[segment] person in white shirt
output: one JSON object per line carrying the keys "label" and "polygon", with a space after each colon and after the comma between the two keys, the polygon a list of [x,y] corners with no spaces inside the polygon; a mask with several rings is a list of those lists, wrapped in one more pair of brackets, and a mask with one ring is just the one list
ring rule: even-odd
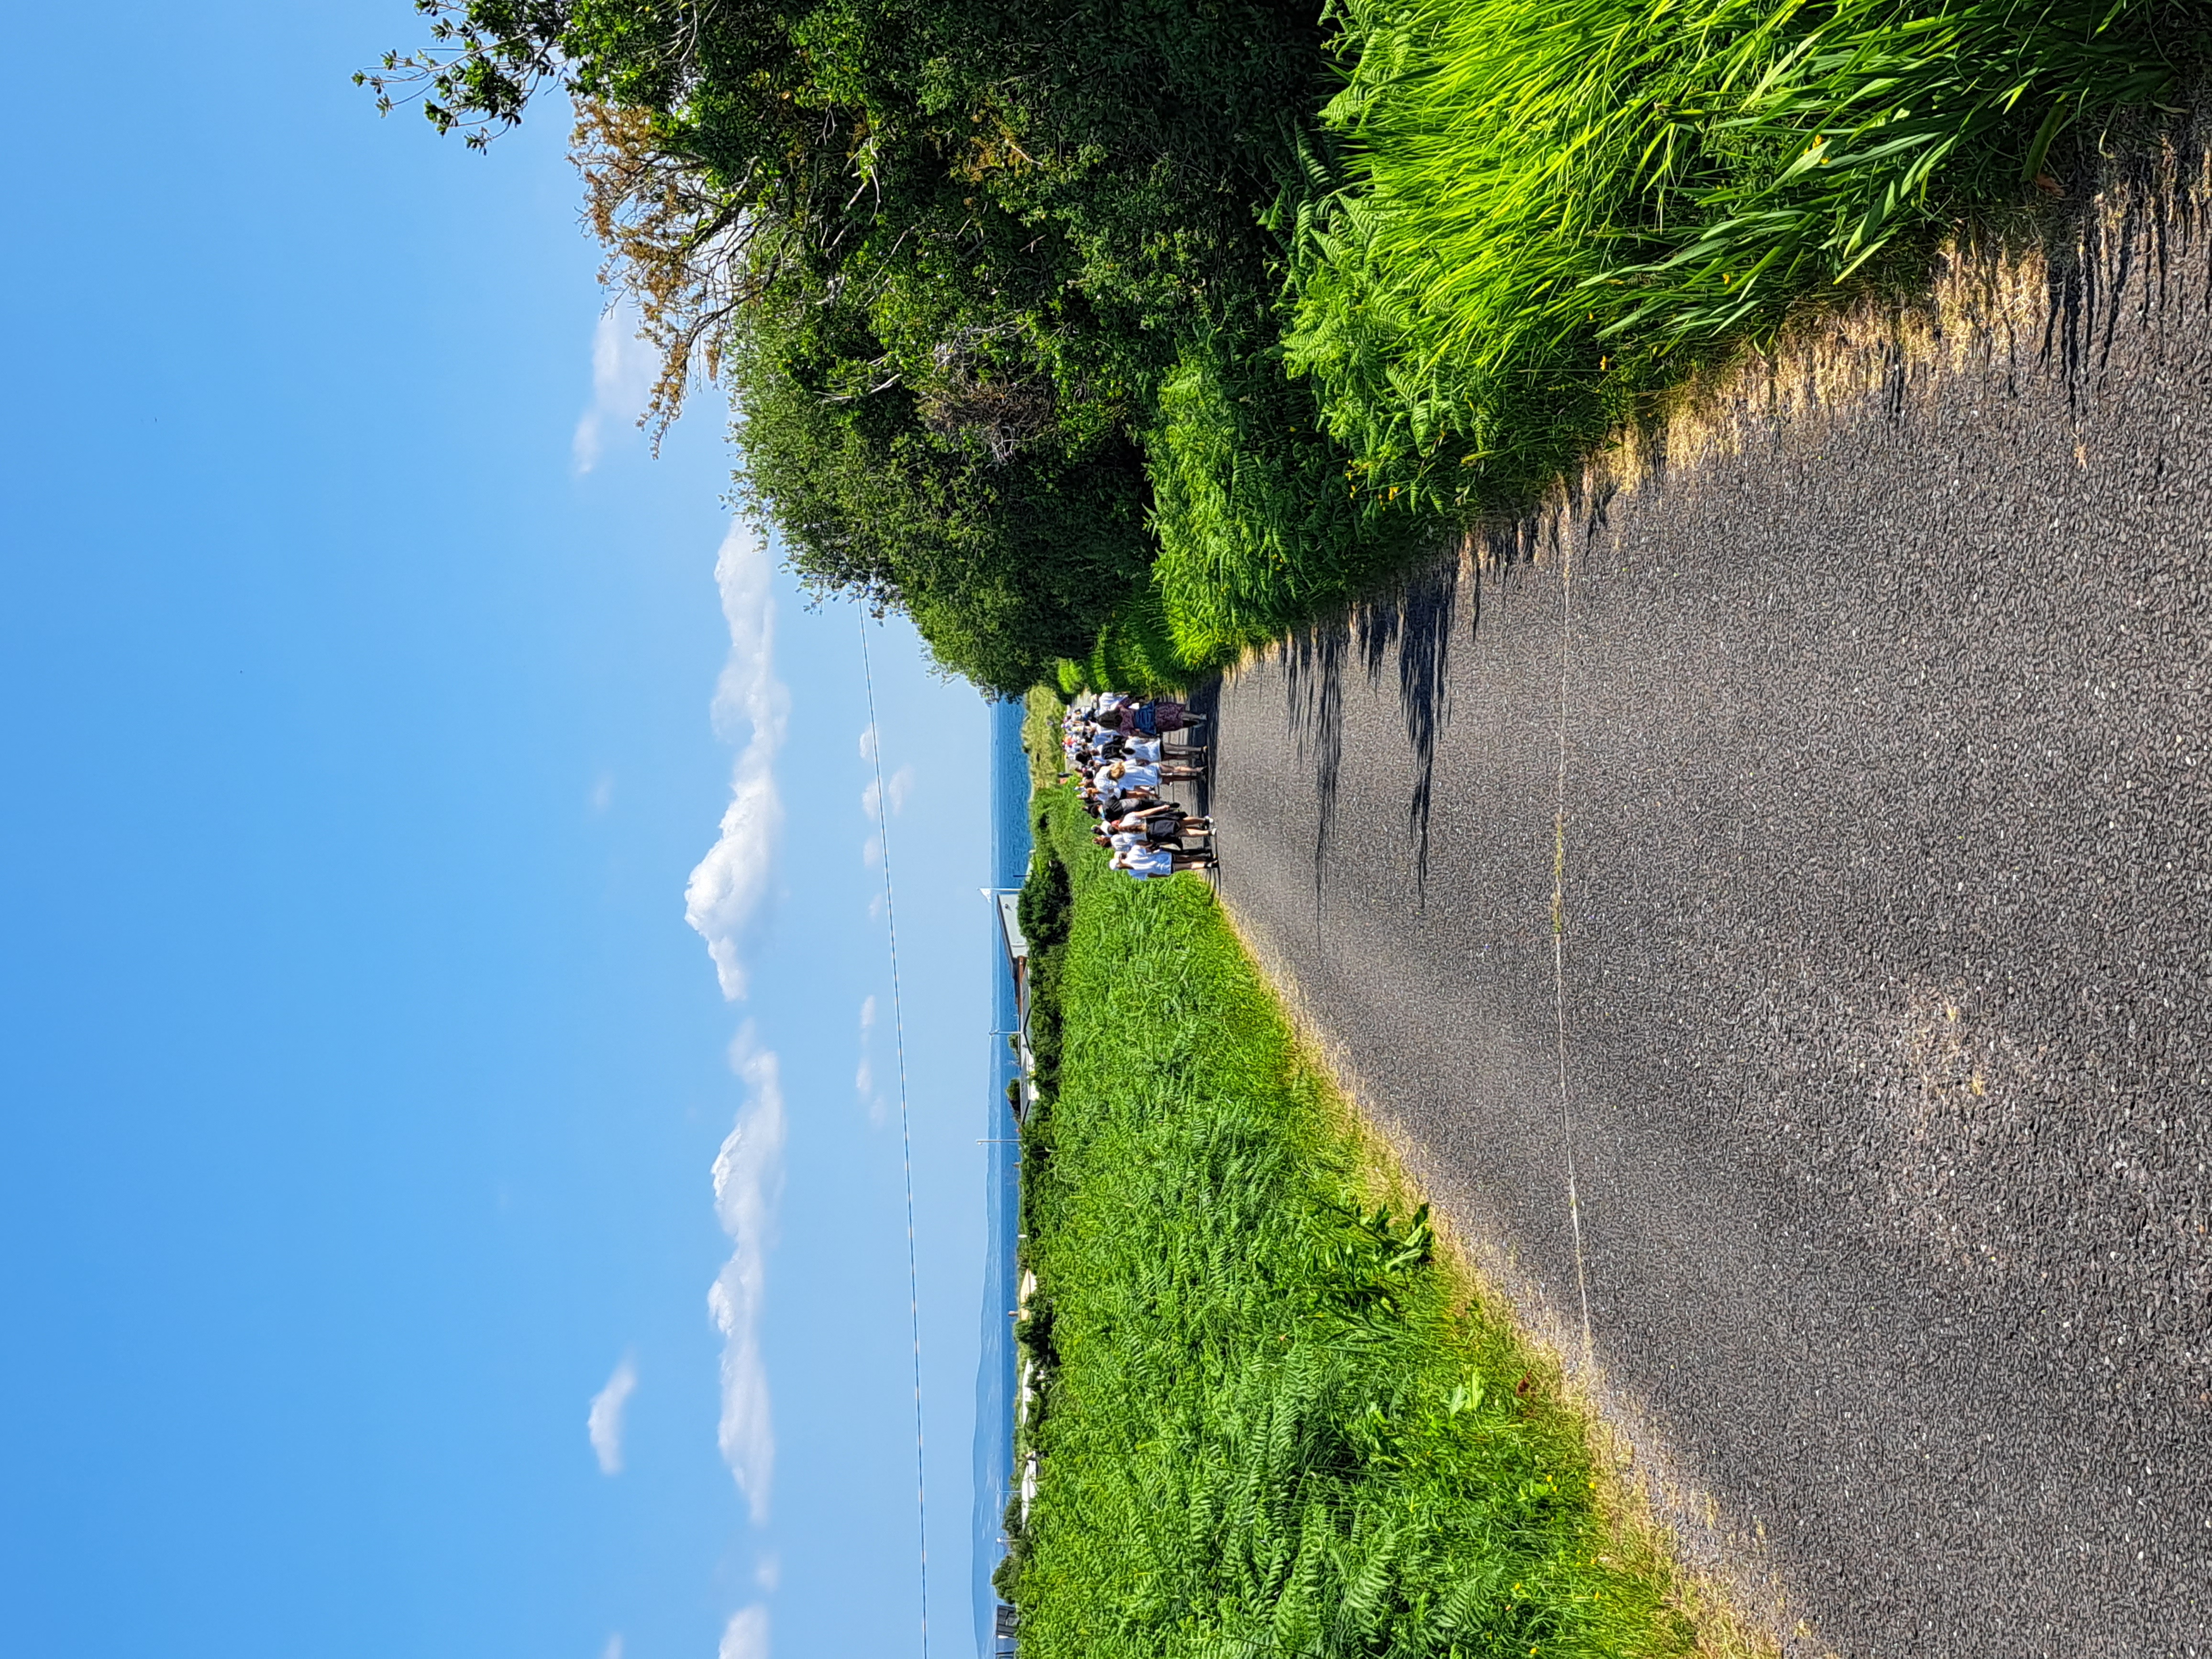
{"label": "person in white shirt", "polygon": [[1201,775],[1196,769],[1186,766],[1158,765],[1126,760],[1112,763],[1106,770],[1115,775],[1124,791],[1137,788],[1157,790],[1162,780],[1192,781]]}
{"label": "person in white shirt", "polygon": [[1212,866],[1215,860],[1211,854],[1177,853],[1164,848],[1134,848],[1114,854],[1112,866],[1125,870],[1136,878],[1161,878],[1181,871],[1201,869]]}

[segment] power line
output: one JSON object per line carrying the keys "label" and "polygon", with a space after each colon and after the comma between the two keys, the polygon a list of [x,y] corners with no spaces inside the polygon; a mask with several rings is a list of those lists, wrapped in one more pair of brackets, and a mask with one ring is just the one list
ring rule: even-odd
{"label": "power line", "polygon": [[921,1656],[927,1656],[927,1606],[926,1463],[924,1449],[921,1343],[919,1309],[910,1121],[888,822],[890,813],[882,768],[880,729],[877,720],[866,610],[860,611],[860,640],[869,720],[870,749],[876,779],[876,810],[881,851],[892,989],[902,1129],[912,1332],[916,1445]]}

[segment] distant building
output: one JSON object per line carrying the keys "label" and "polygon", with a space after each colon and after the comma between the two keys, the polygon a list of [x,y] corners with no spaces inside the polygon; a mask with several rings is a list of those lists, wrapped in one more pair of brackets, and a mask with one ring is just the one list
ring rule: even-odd
{"label": "distant building", "polygon": [[1002,941],[1016,984],[1018,1000],[1023,1010],[1024,1029],[1026,1025],[1026,965],[1030,949],[1018,922],[1019,890],[997,890],[990,895],[994,897],[1000,920]]}
{"label": "distant building", "polygon": [[1014,1108],[1018,1120],[1025,1122],[1036,1096],[1034,1082],[1034,1059],[1029,1045],[1030,996],[1027,968],[1030,948],[1018,921],[1019,889],[985,889],[985,895],[994,900],[1002,943],[1014,983],[1018,1013],[1017,1048],[1020,1069],[1018,1100]]}

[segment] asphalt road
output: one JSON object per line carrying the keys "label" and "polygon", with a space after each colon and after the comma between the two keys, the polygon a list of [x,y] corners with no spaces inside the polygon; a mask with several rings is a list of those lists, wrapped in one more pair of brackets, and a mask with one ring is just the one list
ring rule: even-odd
{"label": "asphalt road", "polygon": [[1448,560],[1393,601],[1295,641],[1220,687],[1213,789],[1226,900],[1397,1133],[1457,1229],[1607,1402],[1693,1558],[1722,1566],[1794,1654],[2212,1656],[2212,261],[2185,214],[2141,219],[2024,327],[1955,318],[1942,368],[1906,356],[1863,391],[1743,416],[1744,443],[1612,494],[1596,489],[1483,568]]}

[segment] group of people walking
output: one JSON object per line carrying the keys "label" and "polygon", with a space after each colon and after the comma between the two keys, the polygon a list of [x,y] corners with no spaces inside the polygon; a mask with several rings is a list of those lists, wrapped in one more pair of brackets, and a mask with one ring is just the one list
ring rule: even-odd
{"label": "group of people walking", "polygon": [[1136,878],[1163,878],[1181,870],[1212,867],[1216,862],[1211,818],[1188,814],[1179,803],[1165,799],[1168,784],[1200,779],[1206,750],[1186,744],[1169,750],[1163,742],[1167,734],[1188,730],[1204,720],[1173,698],[1139,700],[1109,691],[1084,698],[1071,708],[1064,720],[1063,749],[1068,763],[1062,778],[1079,781],[1085,804],[1100,822],[1094,836],[1113,852],[1112,864]]}

